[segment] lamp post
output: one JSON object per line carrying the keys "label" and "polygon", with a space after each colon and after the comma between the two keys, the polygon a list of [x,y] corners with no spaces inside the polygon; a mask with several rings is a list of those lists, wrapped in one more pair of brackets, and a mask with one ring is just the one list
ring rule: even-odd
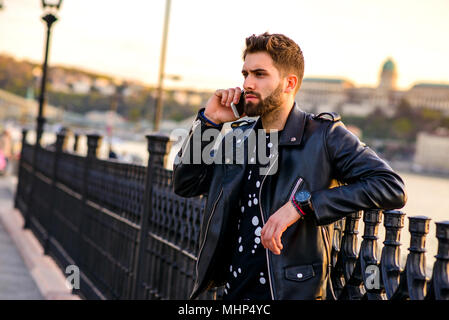
{"label": "lamp post", "polygon": [[169,21],[171,2],[171,0],[166,0],[165,16],[163,34],[161,53],[160,60],[159,73],[156,104],[153,127],[153,131],[159,131],[159,127],[162,116],[162,111],[163,103],[162,105],[163,93],[163,83],[165,68],[165,61],[167,40]]}
{"label": "lamp post", "polygon": [[47,75],[48,57],[51,34],[51,28],[53,23],[57,21],[57,18],[54,13],[59,10],[63,0],[42,0],[42,6],[46,14],[42,18],[46,24],[47,28],[46,38],[45,55],[44,62],[42,68],[41,88],[39,98],[39,108],[37,120],[36,139],[36,146],[40,146],[44,126],[45,122],[44,111]]}

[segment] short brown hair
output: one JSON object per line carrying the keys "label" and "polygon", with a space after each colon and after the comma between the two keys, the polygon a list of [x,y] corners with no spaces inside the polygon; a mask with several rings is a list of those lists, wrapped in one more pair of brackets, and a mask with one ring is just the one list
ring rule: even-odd
{"label": "short brown hair", "polygon": [[257,36],[253,34],[250,37],[246,38],[246,47],[243,53],[243,61],[249,53],[264,52],[268,53],[272,59],[276,68],[277,68],[283,76],[289,73],[293,73],[298,76],[298,85],[294,93],[298,91],[301,85],[304,73],[304,59],[303,54],[298,44],[293,41],[293,40],[282,34],[270,34],[266,32]]}

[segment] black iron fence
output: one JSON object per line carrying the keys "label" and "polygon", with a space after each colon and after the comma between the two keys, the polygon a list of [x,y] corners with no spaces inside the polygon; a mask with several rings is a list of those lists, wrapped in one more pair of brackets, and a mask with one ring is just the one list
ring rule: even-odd
{"label": "black iron fence", "polygon": [[[73,291],[88,299],[187,299],[191,291],[195,274],[195,265],[199,244],[199,233],[205,202],[203,197],[186,199],[178,196],[172,191],[172,171],[165,169],[164,164],[171,145],[168,137],[156,134],[147,136],[149,157],[147,167],[98,159],[97,154],[101,136],[89,134],[87,156],[83,157],[62,149],[66,141],[66,135],[59,134],[52,150],[28,144],[24,130],[15,205],[25,217],[25,227],[30,228],[42,244],[46,253],[52,256],[64,271],[68,265],[76,265],[80,271],[80,288]],[[410,246],[405,268],[400,267],[400,234],[404,224],[405,214],[399,211],[381,211],[375,210],[355,213],[335,223],[333,239],[331,279],[337,298],[341,300],[374,299],[440,299],[449,300],[449,221],[436,223],[438,249],[431,279],[425,276],[425,242],[431,220],[424,216],[409,217]],[[378,229],[383,217],[386,232],[380,257],[378,257]],[[220,296],[221,290],[212,290],[202,295],[200,299],[214,299]],[[361,245],[358,251],[358,224],[363,215],[364,227]],[[79,142],[76,138],[74,146],[75,151]]]}
{"label": "black iron fence", "polygon": [[[68,265],[76,265],[80,271],[80,288],[73,291],[88,299],[186,299],[192,291],[201,217],[205,202],[204,198],[186,199],[172,193],[171,171],[164,169],[164,161],[169,145],[168,137],[156,135],[148,136],[148,150],[150,155],[147,167],[97,159],[97,152],[102,138],[97,135],[89,135],[87,156],[83,157],[71,152],[63,152],[66,136],[59,134],[52,150],[28,144],[24,130],[15,205],[23,213],[26,228],[30,228],[44,248],[46,253],[52,256],[64,271]],[[200,298],[213,299],[216,291],[209,291]]]}

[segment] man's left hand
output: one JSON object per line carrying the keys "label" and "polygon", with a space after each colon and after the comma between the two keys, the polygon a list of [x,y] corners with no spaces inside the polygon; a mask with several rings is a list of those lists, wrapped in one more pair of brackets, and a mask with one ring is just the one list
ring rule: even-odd
{"label": "man's left hand", "polygon": [[296,210],[290,200],[288,202],[275,212],[267,221],[262,229],[261,234],[261,241],[263,246],[271,251],[278,256],[283,248],[281,240],[281,236],[286,229],[302,217],[300,215]]}

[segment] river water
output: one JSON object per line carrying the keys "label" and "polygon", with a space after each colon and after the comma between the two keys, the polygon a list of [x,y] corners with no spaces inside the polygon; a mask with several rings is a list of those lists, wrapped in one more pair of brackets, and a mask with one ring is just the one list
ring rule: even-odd
{"label": "river water", "polygon": [[[449,178],[443,177],[428,176],[419,174],[399,172],[405,183],[408,199],[405,207],[401,209],[406,215],[404,228],[401,233],[401,259],[402,265],[405,265],[405,261],[408,250],[410,238],[408,221],[407,217],[414,216],[426,216],[432,219],[430,222],[429,233],[427,237],[426,246],[427,251],[426,254],[427,267],[426,272],[429,277],[431,276],[431,267],[436,259],[434,257],[437,253],[438,243],[435,235],[436,233],[435,222],[445,221],[449,221]],[[379,240],[383,242],[385,233],[383,223],[379,230]],[[358,230],[363,231],[363,229]]]}

